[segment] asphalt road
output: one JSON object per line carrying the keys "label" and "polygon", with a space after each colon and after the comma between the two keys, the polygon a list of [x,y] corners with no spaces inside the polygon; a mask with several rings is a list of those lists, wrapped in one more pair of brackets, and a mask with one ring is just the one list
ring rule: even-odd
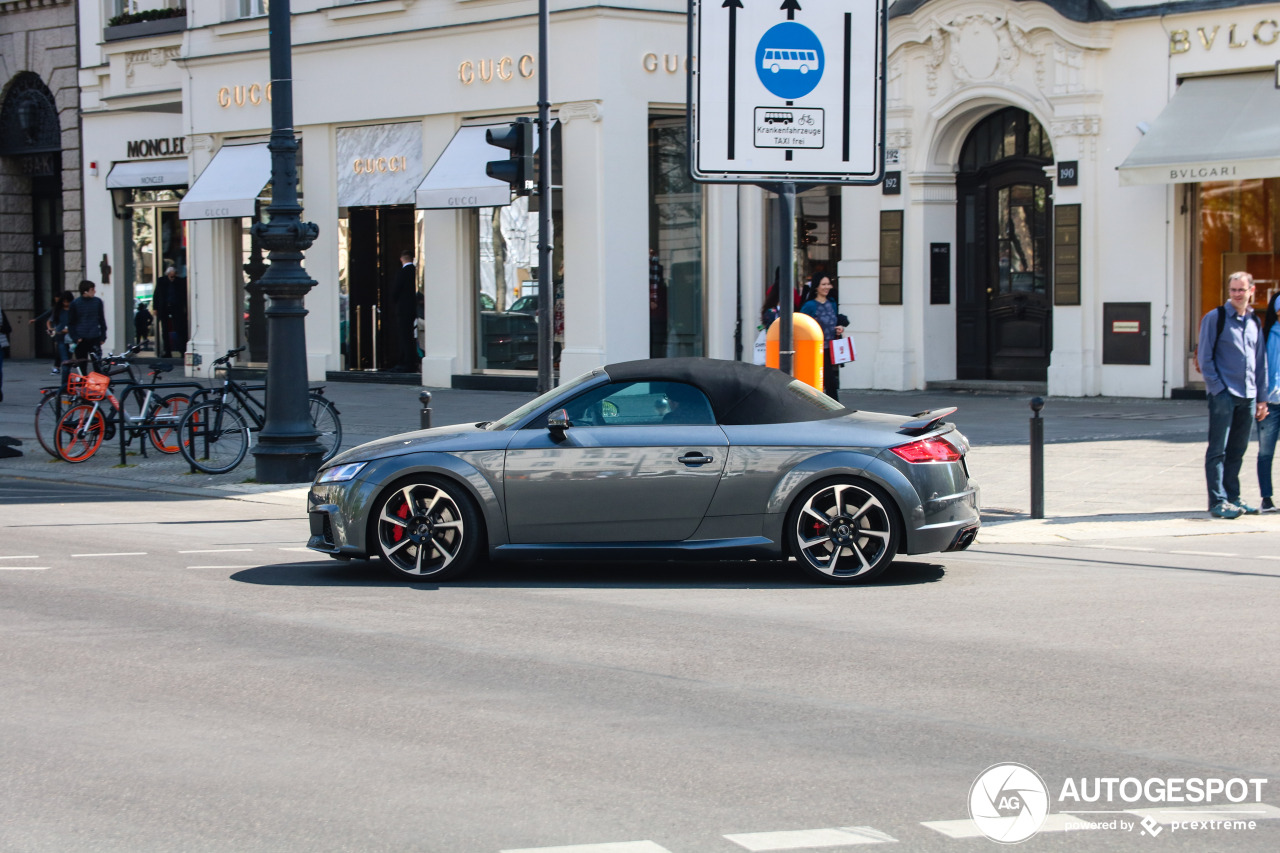
{"label": "asphalt road", "polygon": [[[591,845],[573,853],[714,853],[778,849],[995,850],[995,842],[965,834],[971,785],[992,764],[1019,761],[1047,783],[1053,812],[1130,823],[1130,829],[1064,830],[1060,814],[1018,849],[1032,851],[1272,851],[1280,848],[1280,652],[1273,637],[1280,564],[1266,535],[1244,534],[1062,546],[1011,546],[899,561],[879,584],[850,588],[811,586],[784,563],[488,566],[460,582],[441,586],[386,580],[374,564],[332,562],[299,550],[307,531],[300,507],[222,499],[179,499],[10,479],[0,481],[0,745],[0,851],[430,851],[478,853]],[[1061,803],[1065,779],[1263,778],[1261,803],[1195,805],[1195,821],[1223,808],[1253,812],[1253,830],[1177,829],[1165,813],[1143,835],[1139,802]]]}

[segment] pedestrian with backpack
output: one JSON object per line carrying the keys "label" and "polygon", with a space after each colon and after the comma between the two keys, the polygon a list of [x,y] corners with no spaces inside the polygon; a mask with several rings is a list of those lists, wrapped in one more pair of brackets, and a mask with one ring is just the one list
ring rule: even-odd
{"label": "pedestrian with backpack", "polygon": [[1255,291],[1252,276],[1246,272],[1234,272],[1228,279],[1228,302],[1205,315],[1201,322],[1197,355],[1198,364],[1205,380],[1209,411],[1208,445],[1205,462],[1210,514],[1216,518],[1233,519],[1245,514],[1257,514],[1260,510],[1243,502],[1240,492],[1239,473],[1254,421],[1263,421],[1268,415],[1267,397],[1269,392],[1266,345],[1260,324],[1252,308]]}

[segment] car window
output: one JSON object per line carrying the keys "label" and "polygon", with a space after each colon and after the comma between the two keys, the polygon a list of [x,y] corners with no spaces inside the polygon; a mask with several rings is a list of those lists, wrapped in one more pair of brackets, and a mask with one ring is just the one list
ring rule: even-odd
{"label": "car window", "polygon": [[716,421],[708,399],[700,390],[688,384],[662,381],[641,381],[635,382],[611,383],[583,393],[566,404],[571,423],[575,426],[713,425]]}

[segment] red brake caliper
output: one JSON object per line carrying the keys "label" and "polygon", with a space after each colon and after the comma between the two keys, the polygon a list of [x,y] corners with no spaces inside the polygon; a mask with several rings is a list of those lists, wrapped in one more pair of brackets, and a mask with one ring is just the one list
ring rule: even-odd
{"label": "red brake caliper", "polygon": [[[402,519],[407,519],[409,512],[408,505],[406,501],[396,513],[397,516]],[[393,540],[398,543],[402,538],[404,534],[404,528],[396,527],[394,531]]]}

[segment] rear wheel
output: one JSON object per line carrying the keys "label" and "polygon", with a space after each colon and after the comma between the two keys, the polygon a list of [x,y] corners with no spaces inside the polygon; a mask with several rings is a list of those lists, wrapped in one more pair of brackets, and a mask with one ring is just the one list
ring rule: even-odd
{"label": "rear wheel", "polygon": [[75,404],[75,398],[53,390],[45,393],[35,411],[35,430],[37,439],[41,447],[51,456],[57,459],[62,459],[55,446],[55,439],[58,422],[64,413]]}
{"label": "rear wheel", "polygon": [[892,562],[899,546],[898,533],[900,527],[897,510],[891,499],[879,488],[863,480],[850,478],[823,482],[807,488],[792,507],[787,522],[790,550],[808,574],[824,583],[847,584],[864,583],[882,574]]}
{"label": "rear wheel", "polygon": [[312,425],[318,432],[317,440],[325,450],[321,462],[327,462],[337,454],[341,444],[342,436],[342,430],[336,407],[333,403],[323,397],[313,393],[309,398],[309,408]]}
{"label": "rear wheel", "polygon": [[442,580],[460,575],[473,565],[481,544],[481,525],[478,511],[467,493],[459,486],[436,477],[422,477],[401,483],[379,498],[374,532],[378,553],[393,573],[402,578]]}
{"label": "rear wheel", "polygon": [[179,453],[180,447],[180,435],[179,424],[190,403],[188,395],[181,393],[176,393],[155,401],[147,414],[147,421],[153,424],[148,434],[152,443],[156,449],[165,454]]}
{"label": "rear wheel", "polygon": [[249,429],[242,415],[234,409],[219,402],[210,402],[189,408],[179,424],[179,450],[187,462],[204,473],[219,474],[231,471],[245,458],[249,444]]}
{"label": "rear wheel", "polygon": [[81,404],[71,408],[64,413],[58,423],[55,434],[55,447],[60,457],[69,462],[75,463],[82,462],[92,457],[103,442],[106,429],[105,420],[101,412],[91,404]]}

